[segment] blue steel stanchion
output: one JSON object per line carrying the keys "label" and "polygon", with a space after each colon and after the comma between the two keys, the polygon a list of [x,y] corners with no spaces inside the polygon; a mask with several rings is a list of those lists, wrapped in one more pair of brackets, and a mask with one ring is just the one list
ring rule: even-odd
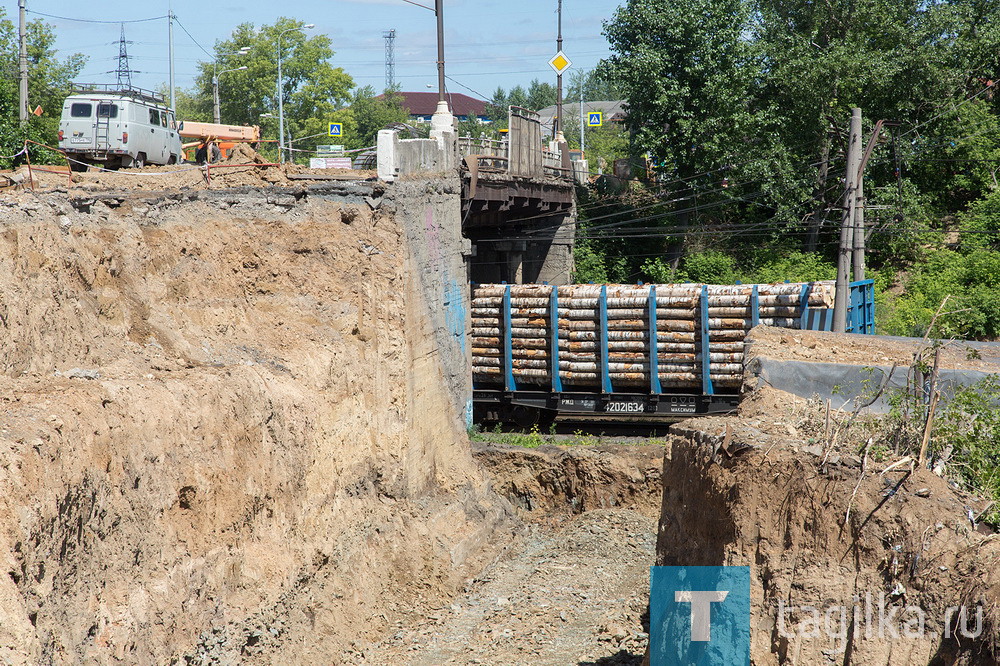
{"label": "blue steel stanchion", "polygon": [[513,372],[511,318],[511,306],[510,285],[505,285],[502,307],[503,325],[503,350],[504,354],[503,359],[504,366],[503,370],[505,379],[505,387],[507,391],[516,391],[517,387]]}
{"label": "blue steel stanchion", "polygon": [[607,291],[605,285],[602,284],[599,302],[600,324],[600,366],[602,389],[603,393],[611,393],[613,390],[609,376],[608,343]]}
{"label": "blue steel stanchion", "polygon": [[865,298],[866,306],[865,310],[866,334],[875,335],[874,304],[874,282],[872,281],[867,285],[865,287]]}
{"label": "blue steel stanchion", "polygon": [[812,283],[807,283],[802,286],[800,297],[800,330],[807,330],[809,327],[808,321],[809,307],[809,297],[812,287]]}
{"label": "blue steel stanchion", "polygon": [[553,285],[551,291],[549,303],[550,315],[549,323],[550,337],[551,387],[553,392],[558,393],[562,391],[562,386],[559,371],[559,359],[558,312],[558,301],[557,286]]}
{"label": "blue steel stanchion", "polygon": [[714,395],[714,388],[710,377],[711,365],[710,337],[709,326],[708,299],[708,293],[707,286],[703,284],[700,302],[701,327],[702,375],[703,393],[706,395]]}
{"label": "blue steel stanchion", "polygon": [[759,325],[760,315],[759,298],[758,285],[754,284],[751,293],[751,319],[752,327]]}
{"label": "blue steel stanchion", "polygon": [[648,306],[649,361],[650,387],[651,393],[656,394],[662,393],[662,388],[658,373],[658,350],[656,284],[650,286]]}

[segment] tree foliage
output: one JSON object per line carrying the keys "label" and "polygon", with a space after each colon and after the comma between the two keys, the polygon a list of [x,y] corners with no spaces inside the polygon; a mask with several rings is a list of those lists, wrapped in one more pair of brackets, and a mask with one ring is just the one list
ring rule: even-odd
{"label": "tree foliage", "polygon": [[[821,3],[793,0],[627,0],[604,26],[613,53],[598,68],[602,78],[622,92],[628,111],[627,128],[634,181],[605,186],[626,194],[591,211],[585,201],[580,207],[587,271],[630,281],[681,276],[780,277],[764,268],[770,262],[788,273],[806,267],[817,277],[827,274],[835,256],[844,190],[846,132],[852,106],[862,107],[866,142],[876,119],[886,120],[865,169],[870,268],[885,286],[894,282],[903,292],[884,300],[884,322],[897,334],[926,324],[946,291],[971,308],[966,315],[941,321],[952,331],[975,337],[998,337],[1000,326],[988,285],[1000,284],[1000,265],[994,259],[1000,227],[1000,94],[1000,0],[827,0]],[[775,265],[774,257],[816,257],[812,265]]]}
{"label": "tree foliage", "polygon": [[[55,46],[55,35],[50,25],[40,20],[28,21],[26,35],[28,62],[28,105],[33,109],[39,105],[42,109],[42,116],[31,115],[26,127],[21,128],[18,111],[19,51],[17,26],[6,16],[6,10],[0,6],[0,155],[10,155],[20,150],[27,138],[54,146],[57,141],[56,135],[63,102],[69,92],[70,84],[82,69],[86,61],[84,55],[74,54],[59,60]],[[32,148],[32,160],[59,160],[58,156],[44,149]],[[7,162],[0,160],[0,165],[7,166]]]}
{"label": "tree foliage", "polygon": [[536,111],[557,103],[557,89],[549,83],[534,79],[526,89],[520,85],[515,86],[508,91],[501,87],[497,88],[486,106],[486,114],[492,126],[497,129],[506,128],[508,124],[508,112],[510,106],[516,106]]}
{"label": "tree foliage", "polygon": [[[238,24],[228,39],[217,42],[214,49],[214,60],[198,63],[200,72],[188,97],[180,97],[185,105],[181,109],[190,111],[196,119],[210,119],[212,115],[212,82],[217,73],[224,72],[219,78],[221,120],[226,123],[245,125],[260,125],[263,114],[278,115],[278,47],[280,42],[285,128],[286,137],[298,138],[319,132],[333,117],[334,112],[347,105],[354,80],[341,68],[332,66],[330,60],[334,54],[329,36],[323,35],[309,36],[302,21],[281,17],[274,24],[257,27],[249,23]],[[313,137],[295,145],[302,148],[314,146],[320,137]],[[245,56],[237,53],[243,48],[250,49]]]}

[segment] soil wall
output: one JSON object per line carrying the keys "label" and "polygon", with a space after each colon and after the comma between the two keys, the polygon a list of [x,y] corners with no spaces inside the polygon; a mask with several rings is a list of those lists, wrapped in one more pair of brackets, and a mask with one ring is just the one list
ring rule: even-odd
{"label": "soil wall", "polygon": [[[995,537],[976,532],[968,516],[983,509],[983,503],[954,491],[944,480],[925,470],[900,466],[882,474],[886,466],[842,451],[825,454],[793,436],[768,436],[733,419],[730,436],[714,431],[710,422],[678,426],[664,463],[662,510],[658,527],[657,566],[750,566],[754,573],[751,664],[834,664],[895,665],[994,664],[997,644],[997,549]],[[958,618],[947,608],[968,605],[968,632],[973,638],[956,634]],[[976,633],[975,608],[983,608],[981,627]],[[918,613],[913,608],[923,611],[923,624],[917,629]]]}
{"label": "soil wall", "polygon": [[0,660],[4,663],[164,663],[176,658],[278,663],[349,663],[353,645],[383,634],[414,600],[446,595],[481,561],[482,546],[510,521],[511,506],[491,492],[472,460],[455,397],[457,368],[442,361],[441,340],[462,338],[442,328],[427,297],[424,257],[407,246],[408,227],[374,185],[344,189],[231,190],[157,194],[22,195],[0,201],[0,553],[6,575],[0,577]]}

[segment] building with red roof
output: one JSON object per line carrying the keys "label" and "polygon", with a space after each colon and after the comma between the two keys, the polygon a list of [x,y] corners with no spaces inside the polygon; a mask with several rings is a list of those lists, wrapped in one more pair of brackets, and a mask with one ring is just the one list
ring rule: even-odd
{"label": "building with red roof", "polygon": [[[438,97],[438,92],[398,92],[403,99],[402,106],[409,110],[411,119],[417,122],[430,122],[432,116],[437,109]],[[448,93],[447,97],[452,114],[460,121],[475,118],[483,122],[488,120],[486,113],[486,102],[461,93]]]}

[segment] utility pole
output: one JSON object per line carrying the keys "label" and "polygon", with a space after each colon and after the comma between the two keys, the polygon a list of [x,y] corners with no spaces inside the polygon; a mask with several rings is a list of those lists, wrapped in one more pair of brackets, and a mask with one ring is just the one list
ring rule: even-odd
{"label": "utility pole", "polygon": [[444,37],[443,6],[443,0],[436,0],[435,5],[435,10],[437,22],[437,59],[439,94],[439,103],[438,110],[440,111],[443,105],[446,112],[447,110],[446,91],[445,82]]}
{"label": "utility pole", "polygon": [[168,4],[168,48],[169,70],[169,107],[176,112],[175,99],[174,55],[173,30],[173,23],[174,15],[172,11],[172,5]]}
{"label": "utility pole", "polygon": [[838,256],[833,326],[833,332],[844,333],[846,330],[847,311],[849,307],[850,272],[852,265],[852,253],[855,246],[854,239],[858,191],[859,171],[861,160],[861,125],[862,117],[860,108],[852,108],[847,151],[846,186]]}
{"label": "utility pole", "polygon": [[221,123],[221,114],[219,92],[219,80],[217,74],[213,74],[212,82],[213,94],[213,121],[216,125]]}
{"label": "utility pole", "polygon": [[[553,133],[554,139],[558,141],[560,135],[563,131],[563,88],[562,84],[563,80],[562,73],[557,73],[557,114],[556,121]],[[557,45],[557,53],[561,53],[563,41],[562,34],[562,0],[558,0],[558,7],[557,12],[558,16]]]}
{"label": "utility pole", "polygon": [[[865,279],[865,247],[866,243],[865,234],[865,204],[864,189],[863,166],[861,166],[858,173],[855,201],[855,207],[853,223],[853,247],[852,260],[854,281],[860,281]],[[878,129],[876,129],[874,139],[877,139]]]}
{"label": "utility pole", "polygon": [[28,79],[27,56],[26,31],[26,0],[18,0],[19,12],[19,119],[22,124],[26,124],[28,117]]}

